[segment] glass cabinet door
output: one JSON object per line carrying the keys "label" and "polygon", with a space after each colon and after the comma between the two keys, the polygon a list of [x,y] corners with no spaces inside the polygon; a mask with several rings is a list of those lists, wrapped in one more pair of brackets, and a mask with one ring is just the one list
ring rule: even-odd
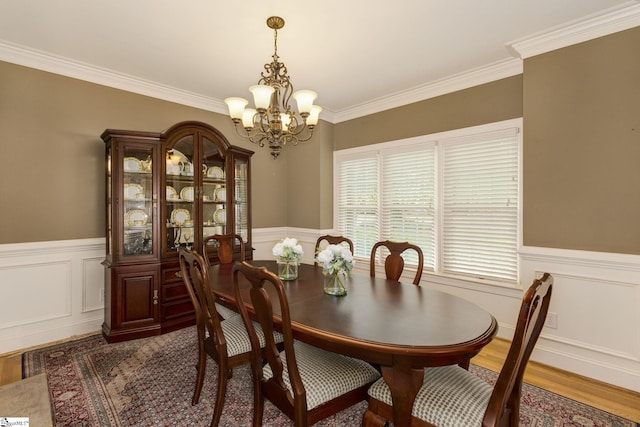
{"label": "glass cabinet door", "polygon": [[[124,144],[122,162],[122,188],[118,189],[120,193],[123,207],[122,242],[121,254],[125,257],[153,254],[153,245],[152,238],[153,234],[154,216],[152,162],[154,147],[130,144]],[[108,175],[108,185],[112,185],[113,182]],[[111,155],[106,161],[111,162]],[[108,166],[109,170],[111,166],[109,162]]]}
{"label": "glass cabinet door", "polygon": [[180,245],[192,248],[195,242],[194,226],[196,219],[197,185],[194,178],[202,172],[195,162],[195,144],[193,135],[188,135],[178,140],[172,147],[167,149],[165,155],[166,177],[166,204],[164,205],[166,222],[166,250],[176,250]]}
{"label": "glass cabinet door", "polygon": [[202,189],[203,216],[202,217],[204,238],[216,234],[227,234],[227,210],[228,190],[226,184],[227,172],[226,170],[225,159],[221,156],[215,143],[207,138],[203,136],[203,159],[202,170],[203,174]]}
{"label": "glass cabinet door", "polygon": [[236,159],[234,167],[235,183],[235,191],[234,198],[235,208],[234,212],[235,218],[236,233],[240,235],[246,243],[248,241],[249,231],[249,215],[248,172],[248,160]]}

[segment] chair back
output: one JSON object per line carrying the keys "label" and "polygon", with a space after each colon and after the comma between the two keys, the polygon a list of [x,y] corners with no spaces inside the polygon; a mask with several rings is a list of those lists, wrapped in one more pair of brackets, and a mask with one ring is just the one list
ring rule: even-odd
{"label": "chair back", "polygon": [[241,236],[237,234],[216,234],[207,237],[203,240],[202,251],[203,256],[208,266],[210,262],[210,254],[215,247],[216,249],[219,264],[230,264],[234,262],[234,250],[236,246],[239,246],[240,252],[240,259],[241,261],[245,259],[245,251],[244,242]]}
{"label": "chair back", "polygon": [[[252,369],[254,377],[258,379],[260,384],[259,390],[253,390],[263,394],[275,405],[292,419],[297,419],[295,414],[303,415],[307,410],[306,392],[299,372],[294,350],[294,343],[288,302],[283,284],[277,276],[263,267],[255,267],[246,262],[234,264],[233,271],[234,291],[239,310],[249,334],[252,351]],[[256,322],[260,325],[266,339],[263,355],[261,351],[256,330],[249,316],[245,303],[239,303],[245,299],[239,285],[239,276],[244,276],[251,285],[249,296],[250,302],[253,307]],[[280,309],[280,319],[286,362],[281,359],[279,350],[274,339],[274,324],[273,309],[274,303],[273,298]],[[263,359],[269,365],[273,374],[271,378],[265,379],[263,373]],[[286,364],[290,384],[293,391],[293,396],[289,391],[283,378],[285,374],[284,363]]]}
{"label": "chair back", "polygon": [[380,247],[384,247],[389,251],[389,255],[386,257],[384,265],[387,279],[398,281],[404,269],[404,260],[401,255],[407,250],[413,250],[417,253],[418,263],[416,274],[414,278],[413,284],[418,285],[421,279],[423,269],[424,259],[423,252],[419,246],[406,242],[395,242],[387,240],[375,243],[372,249],[370,259],[370,276],[375,278],[376,252]]}
{"label": "chair back", "polygon": [[196,252],[179,247],[179,261],[182,277],[186,288],[193,304],[196,318],[196,323],[200,341],[204,341],[204,332],[206,328],[213,340],[218,351],[223,351],[226,355],[226,341],[221,326],[219,317],[215,307],[216,299],[215,294],[211,291],[208,271],[208,267],[203,257]]}
{"label": "chair back", "polygon": [[[329,246],[329,244],[338,245],[343,243],[347,244],[352,254],[354,254],[354,246],[353,242],[349,238],[342,236],[323,235],[318,238],[316,242],[314,251],[314,255],[317,255],[323,241],[326,241]],[[314,265],[318,265],[318,261],[314,261]]]}
{"label": "chair back", "polygon": [[512,342],[503,367],[499,375],[488,403],[483,422],[483,426],[494,426],[501,425],[505,416],[513,420],[518,420],[522,385],[524,372],[529,359],[542,330],[547,314],[551,297],[554,278],[545,272],[540,279],[536,279],[526,292],[523,298]]}

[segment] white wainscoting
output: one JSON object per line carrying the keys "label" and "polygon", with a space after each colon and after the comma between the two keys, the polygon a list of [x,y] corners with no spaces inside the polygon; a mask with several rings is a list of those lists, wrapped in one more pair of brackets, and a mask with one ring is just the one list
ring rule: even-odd
{"label": "white wainscoting", "polygon": [[[640,256],[528,247],[520,249],[520,264],[521,286],[516,288],[487,284],[424,273],[421,284],[466,298],[481,306],[493,314],[499,322],[499,336],[508,339],[512,337],[524,288],[530,285],[538,273],[549,272],[555,278],[550,312],[557,314],[557,328],[545,327],[532,356],[532,360],[625,388],[640,392]],[[305,249],[304,263],[313,262],[313,249],[318,235],[332,234],[332,230],[315,230],[291,228],[254,230],[254,259],[273,259],[271,249],[276,242],[285,237],[296,237]],[[368,260],[358,260],[354,268],[358,273],[369,274]],[[407,272],[406,281],[412,281],[412,272]],[[377,274],[385,274],[381,269]]]}
{"label": "white wainscoting", "polygon": [[[509,339],[512,335],[523,291],[539,273],[547,271],[554,276],[554,288],[550,311],[557,314],[557,328],[545,327],[531,359],[548,365],[640,392],[640,256],[528,247],[522,247],[520,253],[521,287],[506,287],[424,273],[421,284],[467,298],[492,313],[500,324],[498,336]],[[103,277],[104,239],[79,240],[0,245],[0,301],[3,307],[0,322],[0,354],[99,330],[103,321]],[[320,234],[332,234],[332,230],[321,230],[294,228],[265,228],[253,230],[254,259],[273,259],[272,246],[285,237],[297,237],[305,252],[304,263],[313,263],[315,241]],[[355,271],[368,275],[368,260],[357,260]],[[406,279],[411,282],[411,271]]]}
{"label": "white wainscoting", "polygon": [[105,256],[105,247],[104,238],[75,240],[10,244],[0,245],[0,301],[2,313],[0,317],[0,354],[47,343],[77,335],[100,331],[104,317],[104,270],[101,264]]}

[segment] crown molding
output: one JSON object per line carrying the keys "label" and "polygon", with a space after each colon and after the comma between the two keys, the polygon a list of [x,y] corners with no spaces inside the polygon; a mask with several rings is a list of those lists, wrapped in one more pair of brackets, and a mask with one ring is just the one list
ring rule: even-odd
{"label": "crown molding", "polygon": [[640,26],[640,0],[634,0],[627,3],[618,8],[610,9],[606,12],[573,22],[551,30],[508,43],[507,47],[514,56],[524,59],[533,56],[618,32],[635,27]]}
{"label": "crown molding", "polygon": [[136,77],[77,61],[73,61],[63,57],[0,40],[0,60],[93,83],[134,93],[214,112],[223,114],[227,114],[227,109],[223,102],[219,100]]}
{"label": "crown molding", "polygon": [[523,68],[521,59],[510,58],[486,66],[480,67],[439,80],[372,100],[334,113],[334,123],[345,121],[420,101],[482,84],[523,73]]}
{"label": "crown molding", "polygon": [[[633,0],[626,3],[621,7],[529,37],[511,42],[506,45],[513,57],[504,60],[386,96],[378,98],[338,111],[324,110],[322,120],[331,123],[337,123],[398,107],[519,74],[523,72],[522,59],[634,27],[640,26],[640,0]],[[226,115],[228,110],[222,100],[209,97],[84,63],[4,41],[0,39],[0,60],[97,84]]]}

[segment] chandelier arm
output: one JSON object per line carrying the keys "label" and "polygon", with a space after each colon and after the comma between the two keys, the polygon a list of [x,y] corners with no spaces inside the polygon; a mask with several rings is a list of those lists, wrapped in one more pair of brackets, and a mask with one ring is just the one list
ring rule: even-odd
{"label": "chandelier arm", "polygon": [[299,137],[300,133],[291,135],[291,139],[292,145],[296,145],[300,142],[305,142],[311,139],[313,135],[313,129],[309,128],[307,128],[309,131],[308,135],[304,137]]}
{"label": "chandelier arm", "polygon": [[[235,129],[237,134],[242,137],[249,140],[252,143],[259,145],[260,147],[264,147],[264,143],[265,137],[262,133],[255,133],[253,134],[249,132],[243,127],[239,123],[235,123]],[[256,139],[256,137],[260,137],[260,139]]]}

